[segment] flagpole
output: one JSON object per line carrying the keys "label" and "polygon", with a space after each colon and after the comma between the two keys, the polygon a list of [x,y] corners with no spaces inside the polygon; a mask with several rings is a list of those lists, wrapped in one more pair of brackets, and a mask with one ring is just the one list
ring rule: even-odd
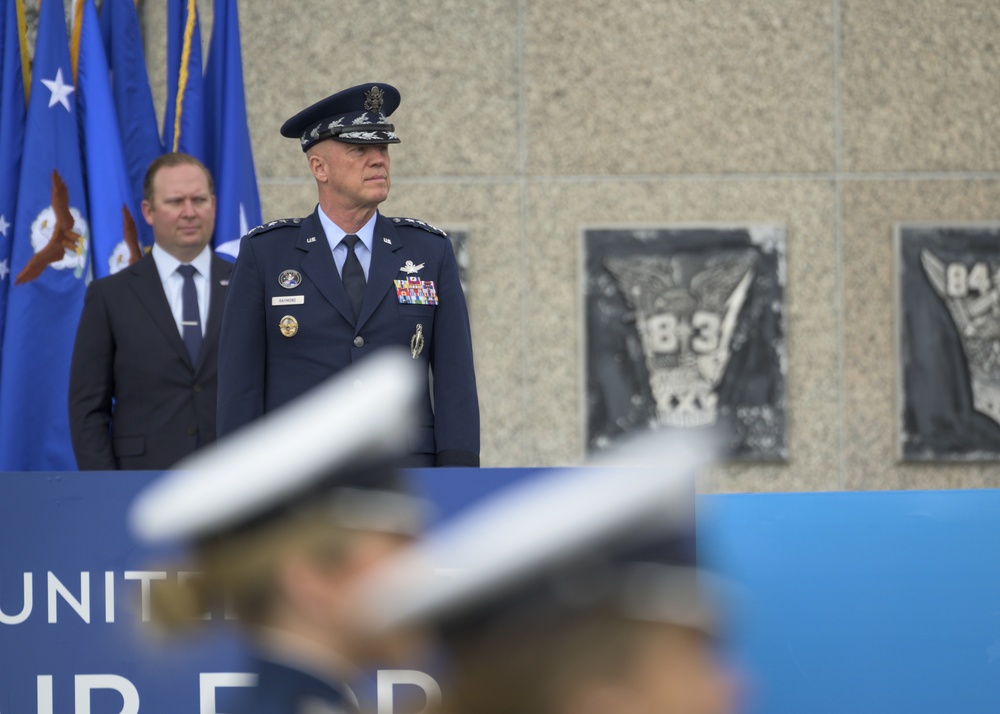
{"label": "flagpole", "polygon": [[82,25],[83,10],[84,0],[74,0],[74,15],[70,46],[71,64],[74,83],[78,80],[78,68],[79,54],[80,36]]}
{"label": "flagpole", "polygon": [[174,124],[174,130],[172,151],[176,152],[179,147],[184,96],[189,75],[188,66],[190,59],[192,38],[194,31],[196,16],[196,0],[187,0],[187,14],[184,35],[175,111]]}
{"label": "flagpole", "polygon": [[16,4],[16,9],[18,29],[20,56],[21,54],[21,66],[25,97],[26,106],[30,98],[31,66],[27,47],[26,24],[24,0],[15,0]]}

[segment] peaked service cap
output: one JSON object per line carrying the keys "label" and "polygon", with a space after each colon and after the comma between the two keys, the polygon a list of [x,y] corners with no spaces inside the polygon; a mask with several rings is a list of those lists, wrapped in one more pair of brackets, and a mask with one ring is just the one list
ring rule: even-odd
{"label": "peaked service cap", "polygon": [[319,141],[330,139],[345,143],[366,144],[400,143],[394,127],[386,120],[400,104],[400,93],[395,87],[382,83],[367,83],[343,90],[315,103],[286,120],[280,129],[281,136],[299,139],[303,152]]}

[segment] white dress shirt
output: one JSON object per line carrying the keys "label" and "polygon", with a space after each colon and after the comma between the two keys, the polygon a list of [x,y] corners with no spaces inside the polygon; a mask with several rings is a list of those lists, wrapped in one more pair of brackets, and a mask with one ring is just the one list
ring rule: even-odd
{"label": "white dress shirt", "polygon": [[[183,307],[182,291],[184,278],[176,269],[183,263],[155,244],[152,249],[153,258],[159,273],[164,292],[178,328],[179,333],[183,338],[183,329],[182,325]],[[193,278],[198,297],[200,320],[202,333],[204,337],[209,309],[210,292],[208,285],[211,275],[212,250],[207,246],[190,264],[196,268]]]}
{"label": "white dress shirt", "polygon": [[[318,211],[319,217],[334,257],[338,272],[341,276],[348,252],[346,245],[341,242],[343,238],[347,233],[333,222],[320,207]],[[378,213],[376,212],[364,226],[356,233],[360,240],[355,246],[355,251],[364,272],[367,281],[371,262],[374,227]]]}

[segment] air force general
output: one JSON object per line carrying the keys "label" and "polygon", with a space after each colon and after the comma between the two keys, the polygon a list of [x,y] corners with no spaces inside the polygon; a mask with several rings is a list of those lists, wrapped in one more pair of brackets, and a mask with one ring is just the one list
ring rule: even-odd
{"label": "air force general", "polygon": [[220,438],[300,395],[341,370],[383,348],[402,345],[424,368],[429,383],[418,406],[410,446],[410,466],[479,466],[479,411],[468,314],[453,247],[445,233],[419,220],[381,216],[377,208],[388,197],[390,182],[388,145],[400,141],[387,119],[400,103],[400,92],[388,84],[370,83],[343,90],[299,112],[281,126],[282,135],[299,140],[318,188],[318,206],[309,217],[274,221],[253,230],[243,238],[229,289],[220,342],[218,431]]}

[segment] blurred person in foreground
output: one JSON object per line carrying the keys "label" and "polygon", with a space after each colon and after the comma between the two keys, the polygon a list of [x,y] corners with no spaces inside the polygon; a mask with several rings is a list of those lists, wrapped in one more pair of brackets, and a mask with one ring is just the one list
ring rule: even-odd
{"label": "blurred person in foreground", "polygon": [[158,584],[152,591],[153,620],[164,629],[179,630],[200,623],[201,613],[230,608],[255,653],[250,668],[259,679],[233,714],[357,713],[361,707],[351,686],[368,657],[380,656],[354,628],[355,606],[347,595],[350,585],[362,574],[411,539],[421,523],[422,503],[404,491],[395,463],[405,451],[409,416],[417,396],[416,367],[408,355],[388,351],[320,385],[316,390],[235,435],[181,463],[138,497],[129,514],[132,527],[138,538],[152,544],[180,541],[189,547],[191,562],[178,569],[198,572],[196,579]]}
{"label": "blurred person in foreground", "polygon": [[383,636],[425,630],[439,641],[430,665],[441,669],[442,700],[439,711],[451,714],[725,714],[734,710],[734,689],[730,671],[723,665],[718,648],[722,614],[713,599],[709,576],[696,560],[694,545],[694,469],[705,463],[713,446],[690,435],[657,434],[659,446],[644,445],[621,466],[555,471],[508,488],[426,534],[423,540],[372,572],[359,586],[370,606],[364,618],[367,625]]}

